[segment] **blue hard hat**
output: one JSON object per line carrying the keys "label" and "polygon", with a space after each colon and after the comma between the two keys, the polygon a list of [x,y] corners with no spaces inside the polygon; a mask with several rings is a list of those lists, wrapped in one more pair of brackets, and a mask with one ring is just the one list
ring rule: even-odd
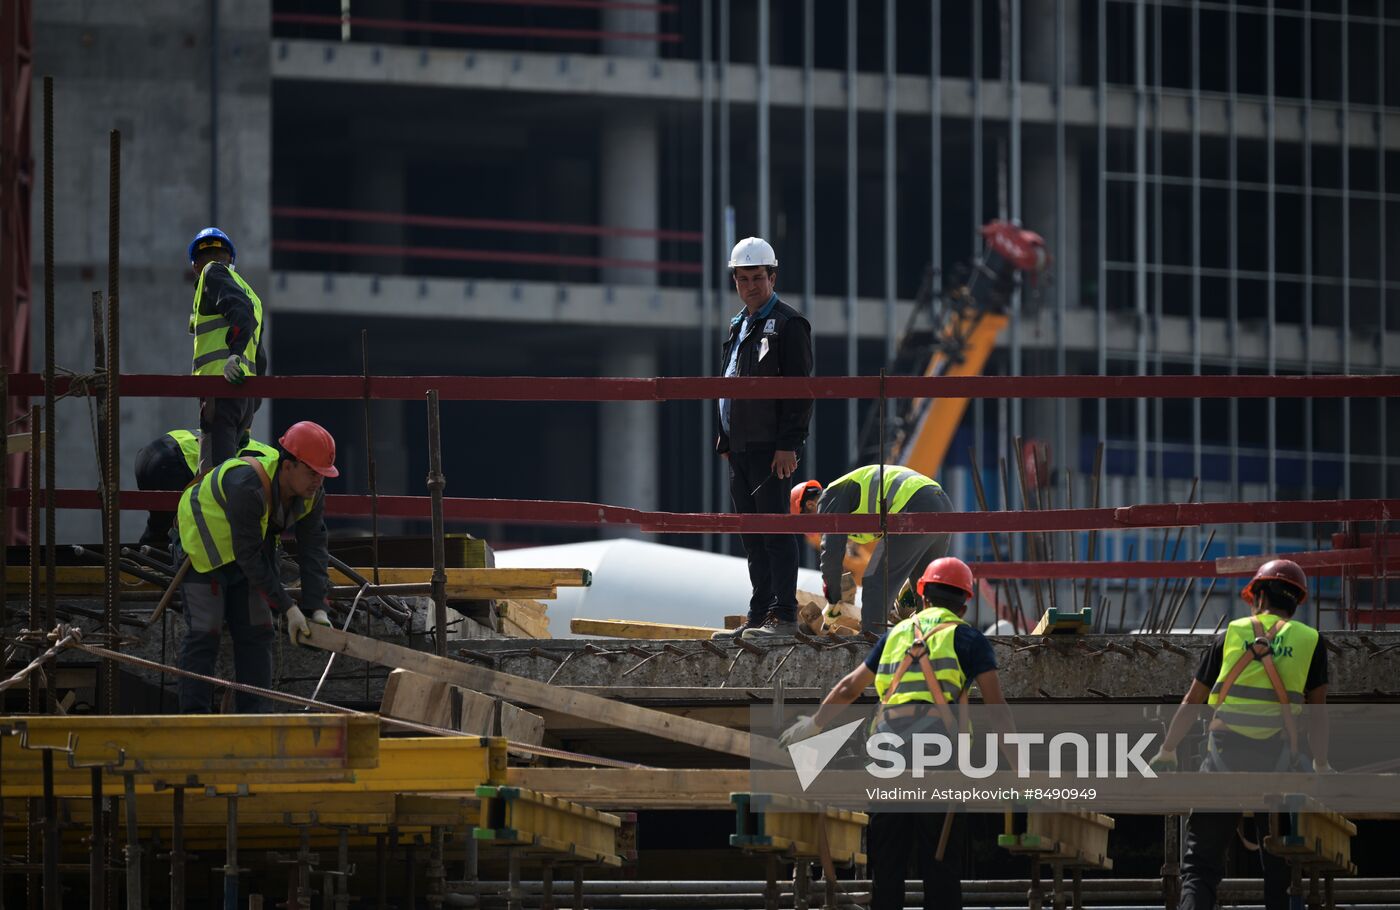
{"label": "blue hard hat", "polygon": [[231,261],[236,263],[236,252],[233,242],[223,231],[216,227],[206,227],[195,235],[189,246],[188,253],[191,264],[193,264],[197,251],[204,248],[219,246],[226,248],[230,254]]}

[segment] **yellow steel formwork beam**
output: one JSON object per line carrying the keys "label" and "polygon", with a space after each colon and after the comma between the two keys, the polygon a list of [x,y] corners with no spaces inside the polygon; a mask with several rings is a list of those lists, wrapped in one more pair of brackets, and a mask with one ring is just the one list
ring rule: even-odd
{"label": "yellow steel formwork beam", "polygon": [[619,817],[529,790],[507,786],[482,786],[475,792],[480,800],[480,824],[473,832],[474,839],[483,844],[524,849],[528,852],[547,855],[554,859],[580,861],[620,867],[622,860],[618,846],[618,837],[621,821]]}
{"label": "yellow steel formwork beam", "polygon": [[1115,820],[1109,816],[1086,811],[1032,812],[1026,815],[1026,831],[1020,835],[1008,830],[998,837],[998,844],[1012,853],[1028,854],[1042,863],[1062,866],[1108,870],[1113,869],[1113,862],[1108,853],[1109,832],[1115,828]]}
{"label": "yellow steel formwork beam", "polygon": [[822,856],[821,842],[824,828],[828,854],[836,866],[866,865],[866,854],[861,850],[863,832],[869,820],[867,815],[781,795],[757,793],[733,793],[730,798],[736,810],[736,831],[730,838],[731,845],[751,852],[779,854],[790,859],[816,860]]}
{"label": "yellow steel formwork beam", "polygon": [[378,751],[379,762],[377,767],[357,771],[352,781],[305,784],[274,782],[249,784],[254,793],[315,792],[475,793],[477,786],[506,783],[507,740],[503,738],[471,737],[404,737],[380,739]]}
{"label": "yellow steel formwork beam", "polygon": [[[26,741],[33,746],[65,746],[71,742],[76,764],[109,763],[117,774],[131,771],[140,774],[144,791],[156,783],[183,784],[193,778],[203,785],[233,785],[250,782],[254,775],[261,780],[351,778],[356,770],[376,767],[379,759],[379,724],[377,716],[287,714],[279,715],[87,716],[40,716],[7,718],[0,725],[23,730]],[[21,748],[16,738],[8,738],[0,748],[0,792],[7,796],[39,796],[42,792],[40,751]],[[55,762],[55,792],[69,797],[89,794],[90,772],[70,769],[62,760]]]}
{"label": "yellow steel formwork beam", "polygon": [[1290,833],[1285,835],[1271,834],[1264,839],[1264,848],[1312,874],[1353,876],[1357,874],[1356,866],[1351,862],[1351,843],[1357,832],[1356,825],[1340,814],[1326,809],[1314,799],[1304,796],[1290,796],[1285,798],[1285,812],[1280,813],[1289,820]]}

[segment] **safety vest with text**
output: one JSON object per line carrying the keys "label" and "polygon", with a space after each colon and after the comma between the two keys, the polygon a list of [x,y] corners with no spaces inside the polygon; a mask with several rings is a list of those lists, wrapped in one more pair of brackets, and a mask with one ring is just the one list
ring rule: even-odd
{"label": "safety vest with text", "polygon": [[[181,544],[195,571],[206,574],[235,561],[231,526],[226,511],[227,503],[223,482],[228,471],[247,466],[259,474],[264,494],[264,503],[260,521],[261,537],[266,538],[273,494],[271,478],[275,478],[280,456],[275,451],[270,455],[250,455],[227,460],[184,491],[180,500],[177,518]],[[313,510],[315,498],[302,501],[293,521],[300,521]]]}
{"label": "safety vest with text", "polygon": [[1227,625],[1221,669],[1208,698],[1209,704],[1217,706],[1215,717],[1232,731],[1254,739],[1267,739],[1279,734],[1285,725],[1279,696],[1262,660],[1253,658],[1227,687],[1227,678],[1257,637],[1254,625],[1256,618],[1266,632],[1281,623],[1286,623],[1269,642],[1272,662],[1276,669],[1289,703],[1288,709],[1295,717],[1301,714],[1307,676],[1319,638],[1316,630],[1296,620],[1282,618],[1269,612],[1237,619]]}
{"label": "safety vest with text", "polygon": [[[917,491],[926,487],[941,489],[937,482],[907,467],[899,465],[884,465],[882,498],[885,503],[885,514],[899,513]],[[869,465],[856,469],[832,481],[830,488],[846,482],[859,484],[860,500],[854,514],[880,514],[879,500],[871,495],[880,477],[880,465]],[[880,533],[868,534],[848,534],[848,540],[863,544],[880,539]]]}
{"label": "safety vest with text", "polygon": [[897,624],[889,632],[876,670],[875,685],[882,703],[891,706],[912,702],[935,702],[934,698],[917,661],[907,668],[894,693],[889,691],[900,664],[915,641],[914,627],[916,623],[925,640],[929,661],[937,681],[949,703],[957,703],[966,685],[966,677],[954,649],[954,639],[957,627],[967,624],[954,613],[942,607],[930,607]]}
{"label": "safety vest with text", "polygon": [[218,312],[205,312],[200,309],[204,294],[205,277],[214,263],[210,262],[201,272],[195,291],[189,329],[194,338],[192,375],[222,375],[224,364],[230,356],[237,354],[243,357],[243,372],[246,377],[254,375],[257,352],[263,325],[263,308],[259,297],[232,266],[225,266],[230,276],[248,297],[253,306],[255,327],[252,337],[238,350],[230,349],[225,342],[230,323]]}

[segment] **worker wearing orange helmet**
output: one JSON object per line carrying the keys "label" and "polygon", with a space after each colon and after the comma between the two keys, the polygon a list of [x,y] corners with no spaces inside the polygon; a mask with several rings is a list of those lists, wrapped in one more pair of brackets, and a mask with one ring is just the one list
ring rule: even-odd
{"label": "worker wearing orange helmet", "polygon": [[[907,743],[913,734],[957,733],[950,705],[966,705],[972,684],[976,684],[986,705],[1006,706],[992,645],[980,631],[962,619],[975,589],[971,569],[957,557],[943,557],[930,562],[916,583],[921,610],[884,633],[864,660],[829,692],[815,715],[801,717],[780,736],[780,744],[787,746],[819,733],[873,683],[882,702],[873,731],[898,733]],[[960,854],[962,845],[955,814],[943,806],[925,806],[910,812],[871,812],[867,836],[872,882],[871,910],[893,910],[904,907],[906,873],[911,857],[923,882],[924,908],[961,908]],[[1008,708],[990,714],[991,724],[1000,733],[1015,732]],[[1014,752],[1006,751],[1007,758],[1015,768]]]}
{"label": "worker wearing orange helmet", "polygon": [[[1276,558],[1263,564],[1240,594],[1252,610],[1249,616],[1232,621],[1205,655],[1151,765],[1157,770],[1175,770],[1179,763],[1176,750],[1192,725],[1196,705],[1207,703],[1216,709],[1209,723],[1206,755],[1199,769],[1206,772],[1307,770],[1330,772],[1326,718],[1322,709],[1309,711],[1306,734],[1312,758],[1305,758],[1299,727],[1303,704],[1325,706],[1327,690],[1327,645],[1320,633],[1295,617],[1295,610],[1308,599],[1307,576],[1294,561]],[[1193,813],[1188,817],[1179,910],[1204,910],[1215,907],[1218,886],[1225,873],[1225,856],[1239,823],[1239,813]],[[1266,910],[1285,910],[1289,907],[1287,863],[1261,850]]]}
{"label": "worker wearing orange helmet", "polygon": [[[862,630],[878,634],[887,627],[889,611],[897,593],[906,581],[915,589],[925,567],[948,552],[950,541],[949,533],[898,534],[885,541],[877,534],[824,534],[821,539],[821,568],[825,595],[829,604],[839,603],[841,596],[840,582],[848,540],[854,543],[877,542],[862,578],[861,613]],[[794,514],[805,513],[879,515],[881,505],[874,491],[882,488],[886,514],[951,512],[954,505],[937,482],[903,465],[866,465],[832,481],[825,489],[815,480],[792,487],[789,506]]]}
{"label": "worker wearing orange helmet", "polygon": [[[228,459],[186,489],[179,503],[177,561],[188,558],[191,567],[181,584],[187,628],[178,666],[207,676],[214,674],[223,624],[227,623],[234,646],[235,677],[238,682],[266,688],[272,684],[273,616],[283,615],[293,644],[309,632],[306,615],[326,606],[329,590],[327,533],[324,521],[323,479],[336,477],[334,438],[317,423],[305,421],[292,425],[279,440],[278,450]],[[284,531],[295,531],[301,586],[300,608],[282,584],[275,552],[276,541]],[[210,711],[211,684],[183,677],[179,684],[179,706],[182,713],[204,713]],[[234,699],[239,713],[256,713],[264,709],[263,698],[239,692]]]}

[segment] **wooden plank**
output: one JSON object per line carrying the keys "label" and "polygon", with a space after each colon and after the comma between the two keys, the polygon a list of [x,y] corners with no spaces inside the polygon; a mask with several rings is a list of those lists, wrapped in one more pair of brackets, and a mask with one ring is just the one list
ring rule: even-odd
{"label": "wooden plank", "polygon": [[316,624],[307,640],[309,645],[385,666],[409,669],[443,681],[509,700],[600,721],[640,733],[746,758],[751,756],[782,767],[788,763],[787,754],[776,741],[677,716],[559,688],[544,683],[429,654]]}
{"label": "wooden plank", "polygon": [[653,640],[709,640],[715,632],[724,631],[720,628],[627,620],[575,618],[570,621],[570,631],[575,634],[595,635],[614,638]]}
{"label": "wooden plank", "polygon": [[544,639],[550,638],[547,605],[533,600],[508,600],[496,606],[497,614],[502,621],[502,631],[521,637]]}
{"label": "wooden plank", "polygon": [[520,743],[530,745],[542,745],[545,726],[544,719],[539,715],[525,710],[507,702],[500,702],[499,735],[514,743]]}
{"label": "wooden plank", "polygon": [[496,698],[467,689],[457,688],[456,690],[461,699],[461,711],[457,729],[463,732],[484,736],[495,736]]}
{"label": "wooden plank", "polygon": [[401,669],[396,669],[391,672],[386,680],[381,701],[380,713],[388,716],[438,727],[450,728],[452,724],[452,687],[443,681]]}
{"label": "wooden plank", "polygon": [[[27,453],[31,451],[32,439],[30,432],[19,434],[8,434],[6,438],[6,454],[16,454]],[[45,447],[47,434],[41,431],[39,435],[39,442],[41,449]]]}
{"label": "wooden plank", "polygon": [[[510,599],[521,600],[544,599],[532,595],[511,593],[517,591],[551,591],[560,587],[583,587],[591,585],[592,573],[587,569],[551,568],[447,568],[446,572],[448,599]],[[430,568],[379,568],[380,584],[407,584],[430,583],[432,572]],[[330,571],[333,583],[354,584],[353,580],[332,567]],[[367,578],[374,577],[372,568],[356,568],[358,573]],[[497,592],[499,596],[481,596],[484,592]]]}
{"label": "wooden plank", "polygon": [[513,785],[602,809],[648,808],[653,809],[722,810],[730,808],[730,793],[749,789],[752,777],[747,769],[681,769],[537,768],[512,768],[507,769],[507,780]]}

